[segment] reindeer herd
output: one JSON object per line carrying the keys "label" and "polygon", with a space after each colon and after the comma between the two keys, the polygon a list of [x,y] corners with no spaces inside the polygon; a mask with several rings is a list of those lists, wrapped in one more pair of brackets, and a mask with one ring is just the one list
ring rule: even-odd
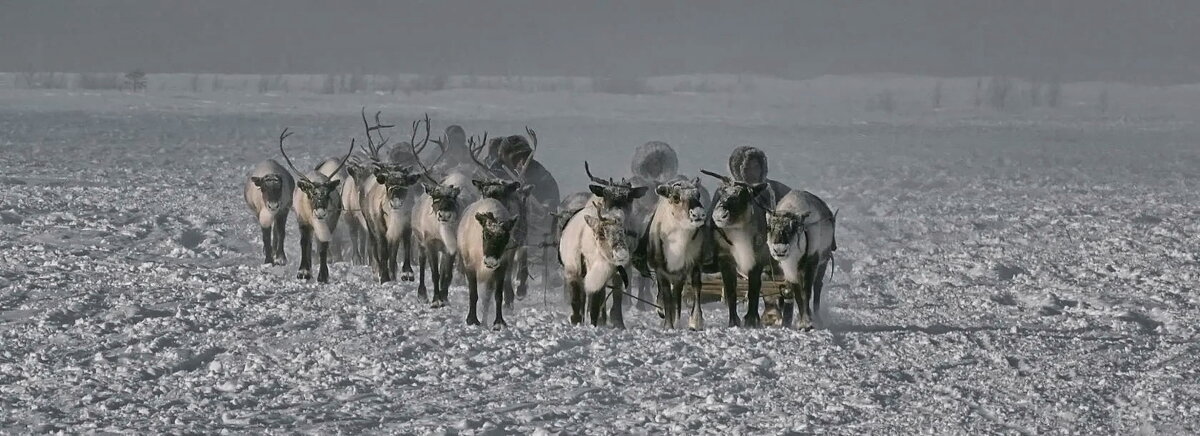
{"label": "reindeer herd", "polygon": [[[292,133],[286,128],[277,139],[286,168],[270,158],[254,167],[245,182],[244,198],[262,230],[264,264],[285,265],[284,242],[288,212],[294,210],[300,233],[299,280],[312,280],[312,248],[315,236],[319,263],[316,281],[329,282],[329,263],[338,260],[369,266],[380,283],[417,281],[417,297],[437,309],[449,305],[449,289],[459,275],[468,289],[467,324],[480,325],[478,309],[481,291],[494,302],[493,328],[505,326],[504,310],[527,295],[531,256],[539,250],[543,285],[560,280],[570,305],[570,323],[624,328],[623,303],[628,296],[656,307],[666,329],[678,326],[686,296],[690,296],[689,329],[703,328],[702,296],[706,275],[719,275],[720,299],[728,307],[729,325],[753,327],[776,323],[803,329],[811,328],[819,311],[824,277],[836,247],[834,232],[836,216],[820,198],[767,177],[767,156],[755,147],[738,147],[730,156],[727,175],[701,170],[719,182],[711,194],[699,178],[679,175],[677,153],[666,143],[651,141],[635,150],[632,177],[619,179],[595,177],[586,161],[582,164],[590,182],[587,191],[560,197],[557,180],[534,157],[539,139],[533,130],[505,137],[468,136],[460,126],[449,126],[440,139],[431,139],[429,116],[413,121],[408,141],[389,148],[385,132],[395,126],[382,123],[378,111],[372,124],[363,108],[364,143],[351,138],[348,152],[339,158],[326,159],[307,172],[296,168],[283,146]],[[740,317],[737,308],[740,288],[745,288],[746,314]],[[780,289],[774,296],[764,293],[764,275]],[[561,278],[550,273],[554,256],[561,267]],[[650,288],[658,288],[654,303],[648,302]],[[435,157],[426,152],[432,142],[438,149]],[[632,278],[641,298],[629,292]],[[760,300],[765,300],[765,312],[760,314]]]}

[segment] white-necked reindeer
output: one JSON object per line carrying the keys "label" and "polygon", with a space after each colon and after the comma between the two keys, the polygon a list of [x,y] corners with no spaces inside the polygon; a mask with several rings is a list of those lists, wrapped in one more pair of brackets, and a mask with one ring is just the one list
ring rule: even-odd
{"label": "white-necked reindeer", "polygon": [[616,328],[624,328],[621,300],[624,284],[617,274],[631,261],[624,214],[603,215],[600,203],[580,211],[571,218],[564,228],[559,244],[559,256],[563,264],[567,290],[571,297],[571,324],[578,324],[583,321],[585,305],[590,315],[592,326],[604,325],[602,314],[608,295],[606,291],[610,284],[614,287],[611,311],[606,321]]}
{"label": "white-necked reindeer", "polygon": [[[783,325],[792,326],[793,298],[799,310],[799,321],[795,324],[797,328],[810,328],[812,320],[819,317],[820,300],[826,268],[836,248],[835,230],[836,218],[824,201],[809,192],[793,190],[782,198],[768,219],[767,240],[771,257],[778,261],[787,285],[786,292],[781,296]],[[769,310],[774,308],[768,302]]]}
{"label": "white-necked reindeer", "polygon": [[463,213],[466,218],[460,220],[456,236],[459,246],[460,264],[466,277],[469,293],[468,313],[466,321],[467,325],[480,325],[477,309],[480,283],[485,285],[485,291],[490,291],[495,303],[494,329],[506,325],[503,317],[504,289],[503,283],[512,260],[511,235],[517,220],[500,201],[490,198],[482,198],[466,208]]}
{"label": "white-necked reindeer", "polygon": [[[460,220],[461,205],[460,196],[470,183],[465,175],[457,172],[451,174],[439,181],[432,176],[429,168],[420,161],[419,153],[414,146],[412,153],[415,161],[424,171],[425,177],[429,183],[424,183],[424,193],[419,196],[413,207],[412,230],[415,240],[421,251],[418,264],[418,294],[421,299],[426,299],[425,270],[428,262],[432,275],[433,288],[432,307],[443,307],[448,301],[448,288],[453,278],[454,260],[458,251],[457,233]],[[445,147],[439,144],[444,149],[438,160],[445,156]]]}
{"label": "white-necked reindeer", "polygon": [[[377,164],[374,171],[374,178],[369,178],[363,186],[362,212],[366,220],[374,257],[374,262],[381,284],[397,279],[397,256],[403,253],[403,260],[399,274],[400,281],[414,281],[411,264],[412,252],[411,235],[412,206],[417,192],[413,188],[423,176],[412,172],[409,167],[390,164]],[[429,120],[427,114],[424,120],[415,120],[412,126],[412,140],[409,144],[416,144],[416,135],[422,121],[425,125],[426,137],[418,147],[422,149],[428,141],[429,131],[428,125]]]}
{"label": "white-necked reindeer", "polygon": [[748,327],[761,326],[759,308],[761,297],[762,274],[766,268],[773,267],[766,245],[766,214],[774,208],[774,201],[782,196],[777,194],[791,191],[786,185],[767,179],[767,160],[764,152],[756,148],[743,146],[735,149],[729,160],[729,168],[732,178],[704,170],[703,173],[719,179],[723,183],[715,192],[711,216],[714,226],[713,240],[723,284],[723,299],[728,307],[731,327],[741,324],[736,311],[737,304],[736,291],[738,277],[748,280],[747,311],[743,323]]}
{"label": "white-necked reindeer", "polygon": [[700,282],[702,251],[709,237],[707,226],[708,192],[701,186],[699,178],[677,180],[657,186],[656,193],[658,198],[656,207],[650,217],[650,221],[639,245],[644,247],[647,263],[654,272],[658,285],[658,301],[661,306],[665,328],[674,328],[681,313],[683,289],[690,284],[696,293],[688,328],[702,329],[703,316],[700,304]]}
{"label": "white-necked reindeer", "polygon": [[[300,236],[301,263],[297,277],[303,280],[311,280],[311,255],[313,238],[317,238],[320,263],[317,281],[325,284],[328,280],[328,265],[329,245],[333,238],[341,212],[340,181],[331,179],[323,173],[315,170],[305,174],[297,169],[286,154],[283,146],[284,140],[292,134],[286,128],[279,137],[280,151],[288,165],[299,178],[295,185],[300,188],[294,191],[292,202],[293,209],[296,213]],[[354,141],[351,140],[350,149],[338,167],[332,170],[330,174],[337,174],[353,152]]]}
{"label": "white-necked reindeer", "polygon": [[[590,165],[585,161],[585,172],[593,183],[588,186],[592,194],[584,207],[567,218],[559,237],[559,258],[564,267],[566,283],[565,289],[572,303],[571,323],[576,324],[582,322],[584,306],[589,305],[593,325],[611,323],[614,327],[623,328],[623,290],[628,284],[627,265],[632,254],[628,248],[628,236],[637,233],[631,229],[627,219],[631,214],[633,202],[646,194],[648,188],[644,186],[635,187],[626,179],[619,181],[602,179],[593,175],[590,170]],[[612,305],[608,313],[603,313],[607,292],[599,292],[610,285],[614,287]]]}
{"label": "white-necked reindeer", "polygon": [[285,230],[288,213],[291,207],[295,181],[287,170],[274,160],[268,159],[255,166],[248,177],[244,187],[244,198],[251,211],[255,216],[262,231],[264,264],[286,265],[287,260],[284,250]]}
{"label": "white-necked reindeer", "polygon": [[[659,141],[650,141],[636,148],[631,163],[632,184],[640,186],[657,186],[668,183],[679,178],[678,171],[678,157],[676,152],[669,144]],[[649,224],[650,218],[658,204],[658,196],[653,190],[634,202],[630,219],[631,225],[641,231]],[[638,275],[634,280],[638,288],[638,309],[644,309],[646,305],[646,300],[650,298],[650,289],[653,285],[654,279],[643,274]],[[635,257],[642,255],[635,251]],[[659,315],[666,315],[660,310]]]}

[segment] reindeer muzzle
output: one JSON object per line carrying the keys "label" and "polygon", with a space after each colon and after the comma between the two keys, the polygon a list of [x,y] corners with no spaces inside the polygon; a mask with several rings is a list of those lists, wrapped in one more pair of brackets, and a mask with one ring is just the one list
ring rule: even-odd
{"label": "reindeer muzzle", "polygon": [[769,248],[770,253],[773,258],[777,260],[780,260],[787,257],[790,251],[790,247],[785,244],[770,244]]}
{"label": "reindeer muzzle", "polygon": [[689,211],[689,220],[692,225],[696,227],[702,226],[707,219],[708,215],[704,208],[694,208]]}
{"label": "reindeer muzzle", "polygon": [[320,219],[324,219],[328,216],[328,212],[326,208],[317,208],[315,209],[314,210],[314,214],[316,218]]}
{"label": "reindeer muzzle", "polygon": [[717,226],[722,227],[728,224],[731,217],[729,211],[725,209],[716,209],[713,213],[713,218],[714,222]]}
{"label": "reindeer muzzle", "polygon": [[623,265],[627,264],[630,260],[630,254],[627,248],[619,248],[614,250],[612,259],[615,264],[619,265]]}
{"label": "reindeer muzzle", "polygon": [[440,223],[452,223],[455,217],[455,212],[439,211],[437,214],[437,218]]}
{"label": "reindeer muzzle", "polygon": [[279,202],[277,201],[268,201],[266,204],[267,208],[272,211],[275,211],[279,209]]}
{"label": "reindeer muzzle", "polygon": [[402,209],[404,205],[404,200],[401,198],[390,198],[389,201],[390,207],[395,210]]}
{"label": "reindeer muzzle", "polygon": [[489,270],[493,270],[497,269],[500,265],[501,261],[499,258],[495,257],[486,256],[483,260],[483,266]]}

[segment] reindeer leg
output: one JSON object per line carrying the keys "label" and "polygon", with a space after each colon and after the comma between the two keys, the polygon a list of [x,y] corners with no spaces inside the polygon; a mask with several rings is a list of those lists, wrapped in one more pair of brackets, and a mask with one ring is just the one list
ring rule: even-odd
{"label": "reindeer leg", "polygon": [[[417,281],[418,285],[418,297],[419,301],[424,302],[428,301],[427,288],[425,282],[426,264],[429,257],[427,247],[423,247],[425,251],[425,254],[419,256],[418,261],[418,272],[419,276]],[[433,275],[434,279],[434,289],[436,294],[437,284],[436,271]],[[435,272],[437,268],[433,268]]]}
{"label": "reindeer leg", "polygon": [[744,324],[748,327],[761,327],[759,308],[759,303],[761,296],[762,266],[751,269],[748,280],[747,305],[747,312],[744,318]]}
{"label": "reindeer leg", "polygon": [[264,264],[270,265],[274,263],[273,254],[274,256],[274,246],[272,240],[272,236],[273,230],[271,226],[261,227],[262,239],[263,240]]}
{"label": "reindeer leg", "polygon": [[477,315],[477,306],[479,297],[478,286],[478,282],[476,273],[468,268],[465,274],[466,276],[469,293],[469,301],[468,314],[466,322],[469,325],[481,325]]}
{"label": "reindeer leg", "polygon": [[658,274],[656,278],[658,290],[656,298],[656,301],[659,306],[657,310],[658,314],[662,320],[662,326],[667,329],[674,328],[670,318],[669,301],[668,295],[671,291],[671,284],[664,274]]}
{"label": "reindeer leg", "polygon": [[328,262],[330,247],[330,242],[318,242],[319,249],[320,263],[317,281],[320,283],[327,283],[329,278]]}
{"label": "reindeer leg", "polygon": [[[506,279],[507,266],[501,266],[493,276],[491,287],[494,293],[495,305],[495,315],[493,323],[493,330],[499,330],[507,325],[503,317],[504,300],[501,295],[503,287],[501,285]],[[507,303],[511,308],[511,300]]]}
{"label": "reindeer leg", "polygon": [[791,283],[785,283],[784,286],[790,295],[788,296],[781,295],[778,300],[780,300],[782,324],[784,327],[789,328],[793,325],[793,309],[795,305],[796,292]]}
{"label": "reindeer leg", "polygon": [[623,299],[619,298],[619,296],[624,295],[624,284],[619,279],[614,281],[614,288],[613,292],[612,305],[610,309],[608,320],[611,327],[618,329],[625,329],[625,325],[623,319]]}
{"label": "reindeer leg", "polygon": [[380,283],[386,283],[393,280],[389,267],[388,244],[386,238],[381,235],[377,235],[374,239],[373,243],[374,249],[376,268],[378,272]]}
{"label": "reindeer leg", "polygon": [[703,310],[701,304],[701,296],[702,282],[700,268],[696,266],[694,270],[691,274],[691,279],[692,287],[695,292],[693,301],[691,317],[689,319],[689,329],[694,331],[703,329]]}
{"label": "reindeer leg", "polygon": [[723,284],[723,298],[727,306],[729,314],[729,327],[739,327],[741,323],[737,313],[737,272],[733,269],[735,268],[730,262],[722,262],[721,267],[721,276]]}
{"label": "reindeer leg", "polygon": [[411,228],[402,232],[400,246],[404,251],[402,267],[400,277],[401,281],[410,282],[414,281],[414,276],[411,264],[411,255],[412,251],[411,236],[412,235]]}
{"label": "reindeer leg", "polygon": [[606,288],[602,288],[602,289],[588,296],[588,306],[590,317],[593,327],[598,327],[603,324],[601,319],[603,315],[603,308],[607,290]]}
{"label": "reindeer leg", "polygon": [[455,258],[456,257],[442,252],[440,255],[440,267],[441,279],[440,294],[434,297],[438,299],[439,307],[447,306],[448,302],[448,289],[453,281]]}
{"label": "reindeer leg", "polygon": [[581,279],[567,277],[566,286],[570,298],[572,309],[572,313],[570,317],[570,323],[573,325],[578,325],[583,321],[585,304],[585,294],[583,288]]}
{"label": "reindeer leg", "polygon": [[[508,276],[508,268],[504,268],[505,272],[499,280],[501,280],[501,288],[503,291],[503,299],[502,299],[507,307],[512,308],[513,301],[515,300],[514,287],[513,283],[516,278]],[[509,262],[510,264],[517,259],[515,254],[514,256]],[[502,293],[497,293],[498,297]]]}
{"label": "reindeer leg", "polygon": [[287,259],[285,254],[284,245],[286,230],[287,215],[281,212],[276,218],[272,228],[273,233],[272,242],[274,253],[274,261],[276,265],[286,265]]}
{"label": "reindeer leg", "polygon": [[812,302],[811,304],[812,308],[811,315],[815,324],[821,324],[822,315],[820,310],[821,298],[825,275],[827,271],[828,263],[821,261],[817,267],[813,279],[813,284],[811,298]]}
{"label": "reindeer leg", "polygon": [[312,227],[300,226],[300,240],[301,262],[297,278],[303,280],[312,280],[311,268],[312,234]]}
{"label": "reindeer leg", "polygon": [[810,308],[814,277],[816,268],[815,258],[807,257],[801,260],[802,276],[797,292],[797,304],[799,311],[799,322],[796,328],[807,330],[812,330],[812,312]]}

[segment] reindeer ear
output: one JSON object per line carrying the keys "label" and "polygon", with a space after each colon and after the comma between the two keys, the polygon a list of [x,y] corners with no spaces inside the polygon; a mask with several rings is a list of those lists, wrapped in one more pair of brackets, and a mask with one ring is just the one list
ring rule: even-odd
{"label": "reindeer ear", "polygon": [[261,177],[251,176],[251,180],[256,186],[260,187],[262,186],[263,178]]}
{"label": "reindeer ear", "polygon": [[375,171],[375,176],[377,183],[382,185],[386,182],[387,178],[387,177],[386,173],[381,173],[383,172]]}
{"label": "reindeer ear", "polygon": [[487,222],[491,218],[492,214],[490,213],[476,213],[475,216],[476,220],[482,225],[486,226]]}
{"label": "reindeer ear", "polygon": [[670,196],[670,186],[663,184],[656,187],[656,194],[662,197],[666,197]]}
{"label": "reindeer ear", "polygon": [[633,199],[641,198],[647,193],[649,188],[645,186],[642,186],[631,189],[629,196]]}
{"label": "reindeer ear", "polygon": [[303,190],[310,190],[312,187],[312,183],[304,179],[301,179],[296,182],[297,186]]}
{"label": "reindeer ear", "polygon": [[587,225],[593,229],[596,229],[600,226],[601,222],[599,218],[589,215],[585,215],[585,221]]}
{"label": "reindeer ear", "polygon": [[483,181],[474,179],[472,179],[472,184],[478,189],[483,190],[486,185]]}
{"label": "reindeer ear", "polygon": [[605,193],[604,187],[599,185],[593,184],[589,184],[589,191],[594,195],[603,197]]}
{"label": "reindeer ear", "polygon": [[334,190],[338,189],[339,186],[341,182],[340,178],[336,180],[329,181],[327,185],[331,188],[330,189]]}
{"label": "reindeer ear", "polygon": [[426,193],[430,193],[431,197],[436,186],[427,182],[422,181],[420,184]]}
{"label": "reindeer ear", "polygon": [[456,197],[460,195],[461,194],[461,190],[459,187],[455,186],[449,186],[447,190],[448,191],[448,195],[452,197]]}

